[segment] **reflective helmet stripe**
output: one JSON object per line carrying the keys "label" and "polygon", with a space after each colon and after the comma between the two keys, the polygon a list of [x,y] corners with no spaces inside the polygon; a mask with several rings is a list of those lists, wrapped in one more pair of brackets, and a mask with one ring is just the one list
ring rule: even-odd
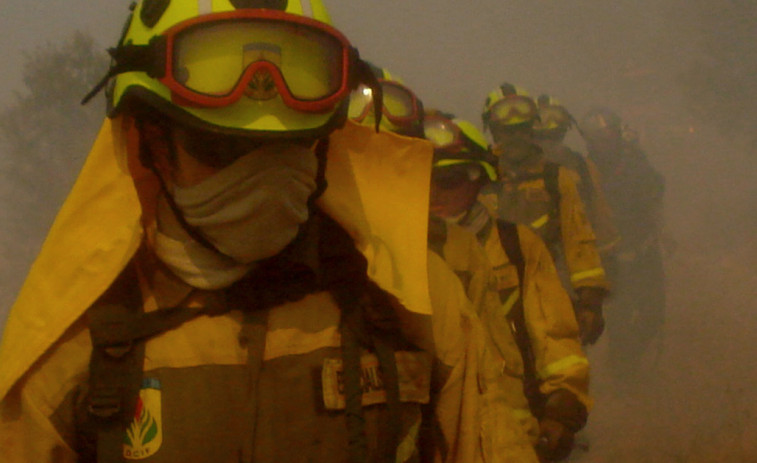
{"label": "reflective helmet stripe", "polygon": [[311,2],[310,0],[300,0],[300,3],[302,8],[302,12],[303,16],[309,17],[313,18],[313,12]]}
{"label": "reflective helmet stripe", "polygon": [[213,0],[198,0],[198,14],[200,15],[209,14],[213,12],[212,7]]}

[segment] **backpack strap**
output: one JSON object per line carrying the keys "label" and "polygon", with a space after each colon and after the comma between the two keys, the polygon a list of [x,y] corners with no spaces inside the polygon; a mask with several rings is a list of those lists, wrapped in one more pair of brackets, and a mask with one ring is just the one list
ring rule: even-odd
{"label": "backpack strap", "polygon": [[144,313],[136,266],[133,260],[103,295],[88,311],[90,334],[93,348],[89,368],[89,393],[87,399],[87,419],[84,427],[85,441],[82,462],[117,463],[123,462],[123,441],[125,429],[129,426],[134,416],[142,383],[145,346],[147,339],[173,329],[202,314],[211,314],[216,307],[190,308],[186,307],[168,308],[148,313]]}
{"label": "backpack strap", "polygon": [[580,196],[584,202],[587,209],[591,207],[590,202],[594,199],[595,191],[594,184],[589,169],[587,159],[583,157],[580,153],[571,150],[570,152],[576,161],[577,169],[581,182],[579,189]]}
{"label": "backpack strap", "polygon": [[[95,438],[95,442],[84,448],[82,462],[117,463],[123,462],[123,442],[124,430],[131,420],[135,411],[142,380],[142,365],[144,357],[144,344],[125,340],[121,333],[127,330],[121,322],[142,312],[142,304],[134,264],[129,264],[108,290],[88,311],[93,348],[90,360],[89,390],[87,407],[88,417],[85,427],[85,433],[89,439]],[[107,332],[111,330],[119,331],[118,342],[109,343]]]}
{"label": "backpack strap", "polygon": [[498,219],[497,223],[501,244],[510,261],[516,268],[519,280],[519,298],[507,315],[513,335],[522,357],[524,368],[524,374],[523,389],[531,410],[537,417],[541,415],[545,400],[539,389],[540,381],[537,375],[535,356],[526,324],[523,300],[525,276],[525,264],[516,224]]}
{"label": "backpack strap", "polygon": [[559,179],[560,165],[550,161],[546,161],[544,167],[544,178],[545,188],[553,202],[553,208],[552,210],[555,215],[555,218],[559,218],[559,212],[561,197],[561,193],[559,187]]}
{"label": "backpack strap", "polygon": [[394,352],[409,344],[400,333],[399,321],[386,292],[367,278],[367,260],[355,247],[354,241],[344,229],[332,219],[324,214],[319,214],[320,224],[319,259],[322,267],[320,287],[331,292],[341,312],[342,352],[346,406],[345,413],[348,432],[349,457],[352,463],[368,462],[367,441],[362,401],[363,389],[361,382],[362,370],[360,359],[363,348],[372,348],[378,359],[387,396],[387,418],[382,424],[381,438],[378,447],[380,453],[378,461],[386,463],[395,462],[402,429],[398,371]]}

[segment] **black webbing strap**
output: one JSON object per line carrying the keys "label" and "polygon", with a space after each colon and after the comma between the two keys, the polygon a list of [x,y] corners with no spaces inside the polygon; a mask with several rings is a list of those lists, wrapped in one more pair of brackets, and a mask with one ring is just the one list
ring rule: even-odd
{"label": "black webbing strap", "polygon": [[430,218],[428,224],[428,233],[427,240],[429,249],[444,259],[445,255],[444,251],[444,247],[447,241],[447,228],[446,224],[442,219],[436,218]]}
{"label": "black webbing strap", "polygon": [[247,362],[248,372],[246,398],[244,414],[247,421],[247,434],[240,461],[245,462],[253,462],[254,447],[258,416],[258,408],[260,375],[263,367],[263,361],[266,341],[268,314],[269,310],[253,310],[244,313],[244,320],[242,338],[247,348]]}
{"label": "black webbing strap", "polygon": [[106,343],[101,342],[103,332],[113,327],[119,330],[120,321],[132,317],[143,309],[134,265],[129,265],[119,276],[111,287],[88,311],[93,348],[90,360],[89,392],[87,409],[92,430],[88,435],[96,437],[95,447],[84,450],[81,461],[107,463],[119,463],[124,461],[123,452],[124,430],[129,424],[133,416],[141,386],[144,354],[144,344],[125,340],[119,335],[120,342]]}
{"label": "black webbing strap", "polygon": [[572,157],[573,155],[576,160],[577,170],[581,183],[579,186],[579,193],[587,209],[591,208],[591,202],[593,201],[595,194],[594,184],[590,173],[587,160],[581,154],[571,150]]}
{"label": "black webbing strap", "polygon": [[525,276],[525,261],[520,243],[517,227],[514,223],[498,220],[497,224],[501,243],[510,261],[516,267],[519,280],[519,298],[507,315],[517,345],[521,353],[524,367],[524,393],[528,401],[531,410],[536,417],[540,416],[543,408],[544,398],[539,389],[540,381],[536,372],[535,356],[528,331],[523,304]]}
{"label": "black webbing strap", "polygon": [[93,428],[88,434],[96,438],[96,455],[92,449],[83,451],[86,455],[81,461],[104,463],[123,463],[123,442],[125,429],[132,421],[142,383],[145,345],[147,339],[173,329],[202,314],[211,314],[216,307],[189,308],[185,307],[163,309],[149,313],[144,313],[135,264],[131,262],[101,298],[89,309],[90,331],[93,347],[89,369],[90,375],[88,405],[89,425]]}
{"label": "black webbing strap", "polygon": [[360,463],[368,461],[368,450],[362,401],[363,392],[361,357],[363,348],[372,348],[378,359],[387,398],[387,418],[383,426],[379,444],[380,462],[395,462],[401,429],[399,387],[395,350],[390,341],[391,334],[396,332],[398,325],[393,310],[381,296],[385,293],[367,279],[367,261],[357,250],[352,239],[347,232],[329,217],[321,216],[321,238],[319,248],[319,259],[322,267],[321,286],[331,292],[341,312],[342,354],[346,406],[345,415],[348,434],[348,451],[351,463]]}
{"label": "black webbing strap", "polygon": [[548,193],[553,204],[553,207],[550,214],[553,215],[553,219],[559,220],[559,213],[561,198],[561,193],[559,187],[559,175],[560,165],[550,161],[546,161],[544,167],[544,178],[545,188]]}

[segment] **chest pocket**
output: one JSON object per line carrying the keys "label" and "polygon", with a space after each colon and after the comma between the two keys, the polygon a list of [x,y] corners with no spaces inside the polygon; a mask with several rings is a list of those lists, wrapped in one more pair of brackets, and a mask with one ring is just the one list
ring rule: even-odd
{"label": "chest pocket", "polygon": [[506,263],[501,265],[496,266],[493,270],[495,285],[495,290],[499,293],[517,288],[519,282],[516,267],[510,263]]}
{"label": "chest pocket", "polygon": [[[400,401],[427,404],[430,399],[430,386],[432,361],[428,354],[418,351],[396,351],[395,356],[398,376],[399,396]],[[346,409],[345,389],[342,358],[326,358],[323,363],[322,374],[323,399],[325,408],[329,410],[342,410]],[[377,356],[367,352],[361,356],[361,368],[362,406],[368,406],[387,402],[387,394],[383,376]]]}

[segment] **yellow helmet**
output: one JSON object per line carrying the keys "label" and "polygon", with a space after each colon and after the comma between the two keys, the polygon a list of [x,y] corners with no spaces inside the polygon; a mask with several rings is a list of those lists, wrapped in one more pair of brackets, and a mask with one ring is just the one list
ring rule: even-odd
{"label": "yellow helmet", "polygon": [[465,164],[477,164],[483,171],[490,181],[496,181],[496,169],[492,166],[497,163],[490,152],[484,135],[471,123],[465,120],[457,118],[453,115],[436,110],[427,110],[424,119],[424,128],[425,138],[434,145],[434,167],[450,167]]}
{"label": "yellow helmet", "polygon": [[534,124],[535,135],[548,137],[552,135],[564,135],[575,123],[575,119],[558,100],[548,95],[544,94],[537,99],[539,114],[539,118]]}
{"label": "yellow helmet", "polygon": [[503,83],[489,94],[485,102],[482,114],[482,118],[485,129],[489,129],[491,124],[508,125],[533,124],[539,117],[537,105],[527,91],[510,83]]}
{"label": "yellow helmet", "polygon": [[321,136],[342,124],[346,118],[349,94],[367,71],[357,52],[340,32],[331,26],[328,12],[320,0],[140,0],[133,9],[119,45],[110,51],[114,64],[102,84],[115,77],[109,92],[110,116],[127,108],[131,101],[138,100],[182,122],[219,132],[261,137],[302,137]]}
{"label": "yellow helmet", "polygon": [[[423,138],[423,118],[424,112],[422,102],[411,89],[407,87],[401,79],[393,75],[386,69],[367,63],[381,87],[382,97],[380,108],[379,127],[391,132],[419,138]],[[349,117],[359,123],[364,125],[371,126],[376,124],[377,101],[374,97],[373,90],[365,85],[362,85],[351,94],[349,110]]]}

